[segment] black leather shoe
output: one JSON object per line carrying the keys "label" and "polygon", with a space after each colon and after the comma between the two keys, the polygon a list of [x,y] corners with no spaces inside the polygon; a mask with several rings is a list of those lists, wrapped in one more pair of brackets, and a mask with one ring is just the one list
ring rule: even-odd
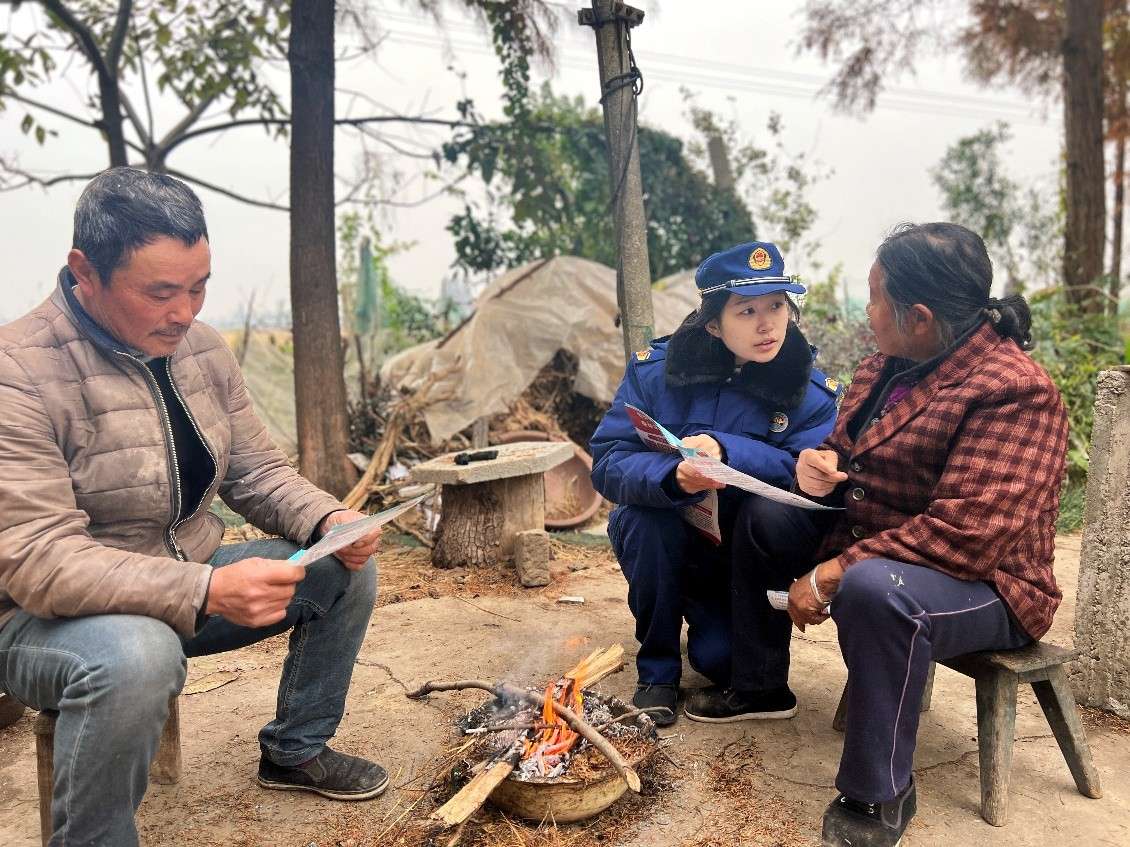
{"label": "black leather shoe", "polygon": [[903,834],[909,822],[916,812],[916,792],[913,778],[907,788],[894,799],[883,803],[871,804],[857,801],[840,794],[827,809],[823,818],[822,847],[898,847],[901,843]]}
{"label": "black leather shoe", "polygon": [[745,691],[717,686],[709,686],[690,694],[684,707],[684,714],[693,721],[722,723],[749,720],[784,719],[791,718],[797,714],[797,703],[795,695],[787,687],[766,691]]}
{"label": "black leather shoe", "polygon": [[377,797],[387,788],[389,781],[387,773],[383,767],[365,759],[337,752],[326,746],[315,758],[299,765],[286,767],[274,764],[265,755],[261,755],[257,780],[262,787],[270,789],[308,791],[331,799],[342,800],[365,800]]}
{"label": "black leather shoe", "polygon": [[674,684],[641,684],[637,688],[631,702],[637,709],[653,708],[657,711],[647,712],[657,726],[667,726],[673,724],[677,717],[676,708],[678,689]]}

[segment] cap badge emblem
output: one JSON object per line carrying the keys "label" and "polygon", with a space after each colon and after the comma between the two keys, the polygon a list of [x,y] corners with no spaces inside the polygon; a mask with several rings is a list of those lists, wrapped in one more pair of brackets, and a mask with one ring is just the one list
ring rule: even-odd
{"label": "cap badge emblem", "polygon": [[748,262],[751,269],[756,270],[764,270],[770,268],[772,261],[767,249],[758,246],[750,255]]}

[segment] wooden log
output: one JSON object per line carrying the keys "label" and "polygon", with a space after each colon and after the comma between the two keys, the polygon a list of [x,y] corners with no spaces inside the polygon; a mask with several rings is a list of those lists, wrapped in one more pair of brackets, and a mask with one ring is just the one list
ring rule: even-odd
{"label": "wooden log", "polygon": [[442,487],[442,508],[440,521],[436,529],[431,560],[436,567],[446,569],[468,566],[479,566],[497,563],[501,557],[500,544],[503,522],[501,488],[506,479],[499,481],[466,486],[446,485]]}
{"label": "wooden log", "polygon": [[[586,739],[609,761],[631,789],[637,793],[641,790],[641,784],[638,776],[612,744],[590,725],[570,709],[550,699],[554,712],[574,731]],[[433,692],[472,689],[484,690],[503,700],[526,702],[543,709],[547,700],[542,694],[526,690],[505,682],[492,683],[480,680],[463,680],[447,683],[430,681],[405,695],[412,699],[420,699]]]}
{"label": "wooden log", "polygon": [[468,820],[482,805],[498,785],[509,776],[516,766],[520,758],[522,746],[520,742],[512,746],[505,754],[479,773],[457,793],[431,815],[433,819],[440,821],[447,827],[455,826]]}

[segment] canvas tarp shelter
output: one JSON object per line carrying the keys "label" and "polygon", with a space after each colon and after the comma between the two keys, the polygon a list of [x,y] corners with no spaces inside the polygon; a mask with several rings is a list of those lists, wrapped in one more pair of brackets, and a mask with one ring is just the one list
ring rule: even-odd
{"label": "canvas tarp shelter", "polygon": [[[490,283],[478,299],[475,314],[444,338],[414,347],[389,359],[381,369],[382,382],[404,391],[416,391],[432,376],[426,397],[432,400],[422,413],[433,441],[443,442],[478,419],[506,411],[561,349],[571,353],[579,363],[573,390],[598,402],[610,405],[624,370],[622,333],[616,323],[616,272],[601,264],[574,257],[557,257],[516,268]],[[668,335],[698,303],[693,278],[681,273],[653,291],[656,336]]]}

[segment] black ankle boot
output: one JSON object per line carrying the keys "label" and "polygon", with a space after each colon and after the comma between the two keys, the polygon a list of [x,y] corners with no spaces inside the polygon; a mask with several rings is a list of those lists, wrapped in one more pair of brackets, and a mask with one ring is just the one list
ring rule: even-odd
{"label": "black ankle boot", "polygon": [[871,804],[857,801],[840,794],[828,807],[823,818],[822,847],[898,847],[907,826],[916,811],[916,792],[913,778],[907,788],[892,800],[881,803]]}

